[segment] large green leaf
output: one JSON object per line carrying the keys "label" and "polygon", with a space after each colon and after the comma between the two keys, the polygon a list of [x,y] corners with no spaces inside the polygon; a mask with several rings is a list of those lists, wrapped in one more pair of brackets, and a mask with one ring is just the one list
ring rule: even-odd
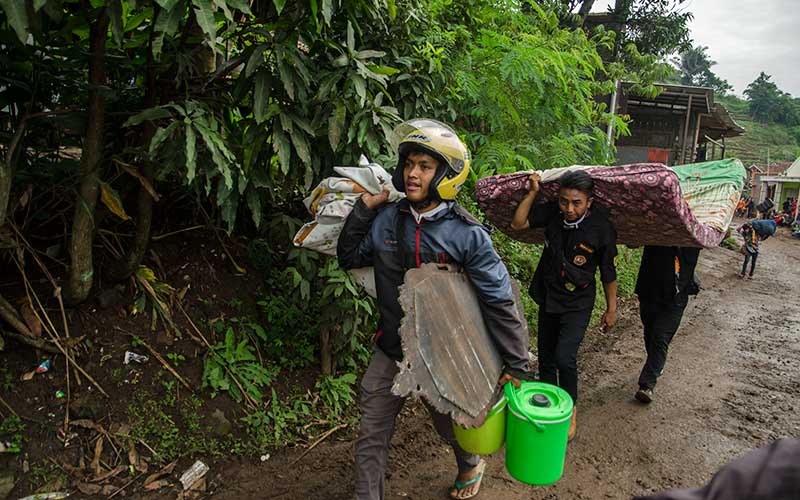
{"label": "large green leaf", "polygon": [[256,228],[260,227],[261,220],[262,216],[262,208],[261,199],[257,189],[252,188],[247,191],[246,196],[247,205],[251,212],[252,217]]}
{"label": "large green leaf", "polygon": [[164,36],[172,36],[178,29],[180,22],[183,17],[185,11],[185,7],[182,3],[170,10],[163,9],[159,12],[154,29],[156,31],[156,35],[153,40],[153,55],[158,59],[162,49]]}
{"label": "large green leaf", "polygon": [[392,67],[372,64],[367,64],[366,67],[375,74],[391,76],[400,73],[400,70]]}
{"label": "large green leaf", "polygon": [[322,11],[324,20],[326,25],[330,26],[332,17],[334,13],[334,9],[333,0],[322,0]]}
{"label": "large green leaf", "polygon": [[123,30],[122,7],[121,0],[108,0],[107,11],[110,21],[114,40],[117,46],[121,46],[123,34]]}
{"label": "large green leaf", "polygon": [[277,13],[279,16],[281,14],[285,6],[286,2],[286,0],[273,0]]}
{"label": "large green leaf", "polygon": [[228,21],[233,22],[234,20],[232,13],[228,7],[225,0],[213,0],[213,2],[218,8],[222,10],[225,16]]}
{"label": "large green leaf", "polygon": [[187,124],[185,128],[185,150],[187,173],[187,182],[191,183],[196,175],[196,137],[195,132],[191,124]]}
{"label": "large green leaf", "polygon": [[205,34],[211,46],[215,46],[216,42],[216,24],[213,7],[211,0],[192,0],[192,3],[195,7],[195,16],[199,26]]}
{"label": "large green leaf", "polygon": [[287,175],[290,169],[291,153],[291,147],[287,138],[283,132],[279,127],[275,126],[273,129],[273,144],[274,148],[278,154],[279,161],[283,174]]}
{"label": "large green leaf", "polygon": [[316,133],[315,129],[309,121],[303,117],[296,114],[290,114],[292,121],[308,134],[309,136],[314,137]]}
{"label": "large green leaf", "polygon": [[245,69],[245,77],[248,78],[257,70],[264,60],[264,52],[268,47],[265,43],[264,45],[260,45],[255,48],[248,59]]}
{"label": "large green leaf", "polygon": [[378,58],[385,56],[386,52],[374,50],[362,50],[355,53],[355,57],[359,59],[363,59]]}
{"label": "large green leaf", "polygon": [[288,95],[291,100],[294,100],[295,93],[294,76],[292,71],[289,65],[283,60],[279,59],[278,63],[278,67],[281,80]]}
{"label": "large green leaf", "polygon": [[268,99],[271,91],[271,75],[267,72],[263,71],[258,73],[257,72],[254,82],[254,116],[257,122],[258,123],[262,123],[265,119],[267,108]]}
{"label": "large green leaf", "polygon": [[165,128],[159,128],[154,135],[151,141],[148,153],[152,160],[155,158],[155,153],[160,146],[172,133],[178,126],[180,124],[177,122],[173,122]]}
{"label": "large green leaf", "polygon": [[162,107],[152,107],[154,108],[149,108],[129,118],[123,125],[123,127],[132,127],[138,125],[147,120],[155,120],[172,117],[170,112]]}
{"label": "large green leaf", "polygon": [[293,128],[290,134],[296,152],[305,165],[311,165],[311,154],[309,145],[303,132],[297,128]]}
{"label": "large green leaf", "polygon": [[331,147],[334,151],[336,151],[340,142],[344,128],[346,116],[346,108],[343,103],[338,103],[334,112],[329,118],[328,125],[328,136]]}
{"label": "large green leaf", "polygon": [[348,20],[346,33],[347,41],[347,46],[350,52],[355,52],[355,35],[352,23]]}
{"label": "large green leaf", "polygon": [[27,42],[29,31],[29,27],[25,4],[25,0],[0,0],[0,5],[5,13],[7,21],[15,31],[20,41],[24,44]]}
{"label": "large green leaf", "polygon": [[164,10],[166,11],[170,11],[182,0],[156,0],[157,4]]}
{"label": "large green leaf", "polygon": [[249,3],[245,0],[227,0],[227,4],[231,7],[240,11],[246,14],[251,15],[252,13],[250,9]]}
{"label": "large green leaf", "polygon": [[279,117],[282,129],[284,132],[291,133],[293,130],[293,122],[289,114],[284,113],[280,113]]}
{"label": "large green leaf", "polygon": [[357,74],[352,76],[351,80],[353,83],[356,92],[360,99],[362,104],[363,104],[366,99],[366,82],[364,78],[360,75]]}
{"label": "large green leaf", "polygon": [[34,8],[34,11],[38,13],[46,4],[48,0],[34,0],[33,4]]}

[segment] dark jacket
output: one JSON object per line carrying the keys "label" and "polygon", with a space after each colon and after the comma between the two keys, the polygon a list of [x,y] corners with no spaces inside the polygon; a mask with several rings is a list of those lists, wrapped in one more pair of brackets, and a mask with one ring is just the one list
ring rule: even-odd
{"label": "dark jacket", "polygon": [[563,217],[556,202],[549,202],[535,207],[529,214],[529,223],[532,228],[543,227],[545,231],[545,247],[536,269],[530,291],[531,296],[546,312],[557,314],[568,312],[591,310],[594,306],[596,293],[595,273],[599,267],[602,283],[610,283],[616,280],[616,232],[608,217],[608,210],[598,205],[593,205],[586,217],[579,225],[577,229],[564,229]]}
{"label": "dark jacket", "polygon": [[721,468],[707,485],[699,489],[688,489],[674,490],[651,496],[634,497],[636,500],[800,500],[800,439],[783,439],[773,443],[771,446],[754,450]]}
{"label": "dark jacket", "polygon": [[391,359],[402,360],[402,347],[398,332],[403,312],[398,301],[398,287],[403,284],[406,270],[428,263],[455,263],[461,266],[476,289],[487,328],[494,339],[496,348],[508,367],[523,370],[527,369],[528,349],[523,321],[517,314],[508,271],[493,247],[488,230],[462,207],[454,203],[444,210],[418,224],[412,214],[407,200],[390,204],[379,210],[371,210],[359,199],[347,220],[338,241],[337,253],[340,266],[345,269],[373,266],[380,317],[376,343]]}
{"label": "dark jacket", "polygon": [[643,252],[635,289],[640,301],[665,305],[685,306],[688,301],[688,290],[690,282],[693,278],[701,249],[696,248],[657,246],[645,246]]}

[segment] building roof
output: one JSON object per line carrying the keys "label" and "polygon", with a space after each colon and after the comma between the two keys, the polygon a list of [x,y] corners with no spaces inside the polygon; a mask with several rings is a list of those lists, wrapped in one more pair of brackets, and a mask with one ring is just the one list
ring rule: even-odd
{"label": "building roof", "polygon": [[637,107],[685,112],[689,106],[690,98],[692,110],[699,113],[710,114],[714,108],[714,90],[710,88],[660,83],[655,84],[663,90],[656,98],[650,98],[630,95],[629,92],[634,83],[625,81],[622,84],[622,88],[627,97],[627,106],[632,107]]}
{"label": "building roof", "polygon": [[792,166],[793,162],[770,162],[769,165],[765,164],[755,164],[751,166],[754,167],[759,171],[757,172],[770,176],[778,175],[782,175]]}
{"label": "building roof", "polygon": [[701,122],[701,133],[706,136],[712,139],[718,139],[726,137],[733,137],[741,135],[745,133],[745,129],[737,123],[724,106],[719,103],[715,103],[709,116],[704,116]]}
{"label": "building roof", "polygon": [[722,104],[714,102],[714,89],[707,87],[692,86],[661,83],[656,84],[662,91],[656,98],[652,98],[630,95],[634,82],[622,82],[623,92],[626,96],[626,106],[628,114],[661,114],[665,113],[684,116],[688,111],[693,115],[701,114],[700,129],[701,137],[717,140],[722,138],[739,136],[745,133],[745,129],[737,123]]}

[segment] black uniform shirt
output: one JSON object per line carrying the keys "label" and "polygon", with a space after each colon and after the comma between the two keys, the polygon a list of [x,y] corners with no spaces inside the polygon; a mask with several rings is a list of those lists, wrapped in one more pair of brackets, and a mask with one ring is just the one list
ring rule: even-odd
{"label": "black uniform shirt", "polygon": [[[700,248],[654,246],[645,246],[635,288],[635,292],[641,301],[667,305],[685,306],[688,301],[687,287],[694,274],[699,256]],[[676,274],[675,258],[678,258],[678,269]]]}
{"label": "black uniform shirt", "polygon": [[591,309],[594,305],[596,292],[595,273],[599,266],[602,283],[610,283],[616,280],[615,260],[617,255],[616,242],[616,232],[608,217],[608,211],[601,206],[593,205],[577,229],[566,229],[557,201],[535,206],[529,215],[529,223],[531,227],[545,227],[545,248],[536,270],[530,292],[533,299],[549,313],[561,313]]}

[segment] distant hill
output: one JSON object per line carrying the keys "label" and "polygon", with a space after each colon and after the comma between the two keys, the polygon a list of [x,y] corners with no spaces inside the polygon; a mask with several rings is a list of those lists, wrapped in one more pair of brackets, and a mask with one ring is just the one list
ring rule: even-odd
{"label": "distant hill", "polygon": [[734,96],[718,97],[717,101],[724,105],[739,125],[746,129],[744,136],[726,139],[726,157],[735,157],[743,161],[746,165],[754,163],[765,164],[769,153],[769,162],[794,161],[800,154],[800,127],[788,127],[780,124],[770,123],[761,123],[754,121],[748,110],[748,105],[746,101]]}

